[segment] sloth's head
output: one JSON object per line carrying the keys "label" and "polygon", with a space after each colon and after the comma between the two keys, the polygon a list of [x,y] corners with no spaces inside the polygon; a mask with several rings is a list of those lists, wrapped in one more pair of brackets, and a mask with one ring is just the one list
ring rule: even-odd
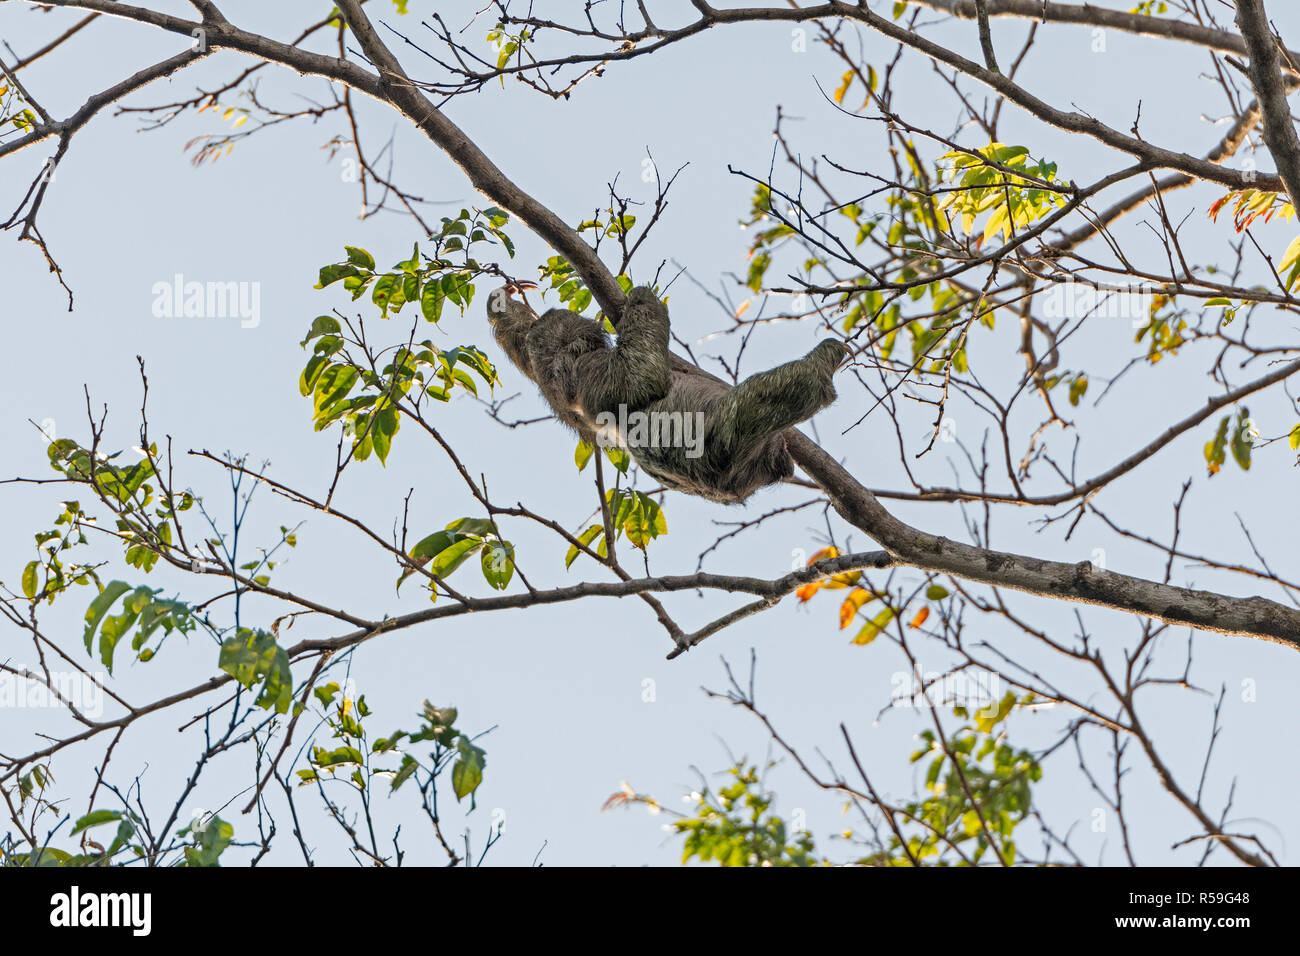
{"label": "sloth's head", "polygon": [[516,293],[522,297],[524,289],[537,288],[534,283],[519,280],[515,280],[489,293],[486,311],[496,341],[503,348],[511,362],[532,379],[533,375],[525,344],[528,332],[539,318],[526,301],[513,298]]}
{"label": "sloth's head", "polygon": [[515,280],[489,293],[487,304],[487,313],[490,324],[497,329],[530,324],[537,319],[537,315],[527,303],[526,299],[521,301],[514,298],[515,293],[523,296],[524,289],[537,289],[536,283],[521,280]]}

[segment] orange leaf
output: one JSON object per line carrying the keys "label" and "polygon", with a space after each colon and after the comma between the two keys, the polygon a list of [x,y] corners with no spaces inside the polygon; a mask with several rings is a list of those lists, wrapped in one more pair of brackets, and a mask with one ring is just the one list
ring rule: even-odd
{"label": "orange leaf", "polygon": [[917,628],[921,627],[928,618],[930,611],[930,607],[926,606],[920,609],[911,622],[910,627]]}
{"label": "orange leaf", "polygon": [[801,603],[808,602],[817,592],[822,585],[818,582],[814,582],[809,584],[806,584],[797,589],[796,596]]}

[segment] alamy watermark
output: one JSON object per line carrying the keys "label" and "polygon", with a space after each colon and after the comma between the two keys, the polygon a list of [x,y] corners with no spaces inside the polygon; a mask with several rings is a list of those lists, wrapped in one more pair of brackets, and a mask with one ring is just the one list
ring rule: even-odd
{"label": "alamy watermark", "polygon": [[260,281],[186,281],[182,273],[176,273],[170,282],[160,281],[154,284],[151,291],[153,295],[152,314],[159,318],[239,318],[241,328],[254,328],[260,324]]}
{"label": "alamy watermark", "polygon": [[17,674],[7,671],[0,674],[0,711],[16,709],[60,708],[70,707],[85,718],[98,719],[104,713],[104,684],[101,676],[77,671],[50,671],[41,676]]}
{"label": "alamy watermark", "polygon": [[96,928],[129,928],[136,937],[150,935],[152,895],[148,892],[106,892],[82,891],[78,885],[72,885],[67,893],[56,893],[51,896],[49,922],[52,927],[61,928],[91,927]]}
{"label": "alamy watermark", "polygon": [[1073,281],[1053,284],[1041,291],[1039,298],[1045,319],[1078,319],[1092,317],[1129,319],[1137,326],[1148,322],[1156,291],[1140,285],[1118,288],[1100,288],[1088,282]]}
{"label": "alamy watermark", "polygon": [[648,448],[683,448],[688,459],[702,457],[705,427],[705,412],[630,411],[625,404],[619,404],[617,412],[601,412],[596,417],[597,430],[596,437],[597,443],[601,448],[618,447],[635,449]]}
{"label": "alamy watermark", "polygon": [[930,706],[961,706],[973,711],[996,706],[1004,694],[1001,678],[997,673],[975,669],[966,669],[954,672],[921,672],[918,668],[917,672],[899,671],[891,675],[891,706],[897,708],[926,708]]}

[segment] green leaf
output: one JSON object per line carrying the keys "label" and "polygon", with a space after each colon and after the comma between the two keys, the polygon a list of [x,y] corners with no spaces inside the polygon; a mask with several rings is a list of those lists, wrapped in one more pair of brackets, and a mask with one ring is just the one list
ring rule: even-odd
{"label": "green leaf", "polygon": [[321,373],[314,386],[314,401],[318,428],[322,427],[325,422],[320,421],[320,417],[328,408],[346,397],[358,380],[359,374],[357,368],[338,364],[330,366]]}
{"label": "green leaf", "polygon": [[77,820],[69,835],[74,835],[95,826],[106,823],[120,821],[123,817],[122,811],[100,810],[88,813]]}
{"label": "green leaf", "polygon": [[241,685],[250,689],[262,680],[262,689],[257,700],[257,705],[284,715],[292,702],[292,674],[286,650],[277,644],[274,635],[263,631],[240,628],[237,633],[223,641],[219,657],[219,668],[234,677]]}
{"label": "green leaf", "polygon": [[[603,535],[603,526],[598,524],[593,524],[580,535],[577,540],[585,547],[589,547],[596,537]],[[570,547],[565,560],[565,566],[567,570],[580,554],[584,553],[576,545]]]}
{"label": "green leaf", "polygon": [[329,363],[329,357],[324,355],[314,355],[307,363],[300,376],[299,387],[301,395],[305,397],[312,393],[317,380],[320,374]]}
{"label": "green leaf", "polygon": [[624,529],[629,541],[636,547],[644,550],[653,538],[666,533],[666,519],[658,503],[638,492],[634,506],[624,522]]}
{"label": "green leaf", "polygon": [[483,546],[484,542],[477,538],[469,537],[458,541],[438,554],[434,559],[430,568],[430,573],[437,577],[446,578],[459,568],[474,551]]}
{"label": "green leaf", "polygon": [[100,631],[100,659],[110,673],[112,672],[115,647],[136,622],[140,615],[149,605],[155,592],[146,586],[140,586],[123,599],[123,611],[120,615],[104,617]]}
{"label": "green leaf", "polygon": [[436,323],[440,319],[444,301],[444,296],[438,279],[431,279],[425,285],[420,297],[421,310],[424,317],[429,321]]}
{"label": "green leaf", "polygon": [[454,542],[455,536],[447,531],[438,531],[421,540],[410,550],[410,556],[418,561],[422,560],[431,559]]}
{"label": "green leaf", "polygon": [[1251,431],[1252,426],[1249,419],[1248,410],[1243,407],[1239,413],[1237,424],[1234,429],[1231,444],[1231,449],[1234,459],[1243,470],[1249,470],[1251,463],[1251,454],[1253,446]]}
{"label": "green leaf", "polygon": [[482,782],[484,768],[486,762],[485,751],[481,748],[474,746],[468,738],[462,734],[457,740],[458,759],[453,767],[452,776],[453,789],[458,801],[474,792]]}
{"label": "green leaf", "polygon": [[750,265],[746,279],[746,286],[756,293],[761,291],[764,276],[771,262],[771,256],[767,253],[760,253],[751,258]]}
{"label": "green leaf", "polygon": [[491,541],[484,545],[481,555],[482,572],[486,581],[496,590],[505,590],[513,576],[514,568],[514,548],[509,542]]}
{"label": "green leaf", "polygon": [[39,561],[32,560],[25,568],[22,574],[21,581],[23,593],[29,599],[34,599],[37,593],[38,587],[38,579],[37,574],[39,566]]}
{"label": "green leaf", "polygon": [[392,437],[396,434],[400,426],[400,420],[398,410],[390,406],[383,409],[376,413],[374,422],[370,434],[375,452],[382,464],[386,464],[386,460],[391,446]]}
{"label": "green leaf", "polygon": [[341,330],[341,326],[336,317],[329,315],[321,315],[314,320],[306,336],[299,345],[305,346],[311,340],[319,336],[329,334],[338,334]]}
{"label": "green leaf", "polygon": [[478,518],[464,517],[455,520],[447,526],[447,530],[480,537],[496,533],[491,520],[484,518]]}
{"label": "green leaf", "polygon": [[404,782],[412,776],[419,766],[418,761],[409,755],[404,755],[399,770],[392,779],[390,786],[393,791],[397,790]]}
{"label": "green leaf", "polygon": [[400,291],[400,285],[396,274],[385,274],[376,281],[372,290],[371,297],[372,303],[382,308],[384,314],[386,315],[390,304],[390,300],[396,290]]}
{"label": "green leaf", "polygon": [[440,286],[444,295],[454,303],[463,308],[464,302],[461,292],[461,281],[459,276],[451,273],[447,273],[442,276],[440,282]]}
{"label": "green leaf", "polygon": [[626,474],[631,464],[631,458],[627,451],[615,445],[611,445],[605,449],[605,454],[608,459],[620,473]]}
{"label": "green leaf", "polygon": [[864,626],[850,643],[857,645],[867,645],[874,641],[884,630],[895,615],[893,608],[886,608]]}
{"label": "green leaf", "polygon": [[107,611],[120,596],[130,589],[130,584],[116,579],[103,588],[98,596],[93,600],[86,613],[85,618],[87,624],[84,635],[86,650],[90,651],[92,647],[93,636],[102,618]]}
{"label": "green leaf", "polygon": [[200,831],[192,834],[196,837],[195,845],[184,849],[185,865],[191,867],[218,867],[220,854],[229,846],[233,839],[233,826],[215,815],[206,821]]}
{"label": "green leaf", "polygon": [[360,273],[354,265],[326,265],[320,269],[318,288],[324,288],[342,279],[359,277]]}
{"label": "green leaf", "polygon": [[344,246],[348,256],[348,261],[353,264],[372,271],[376,268],[375,261],[372,255],[367,251],[358,247]]}

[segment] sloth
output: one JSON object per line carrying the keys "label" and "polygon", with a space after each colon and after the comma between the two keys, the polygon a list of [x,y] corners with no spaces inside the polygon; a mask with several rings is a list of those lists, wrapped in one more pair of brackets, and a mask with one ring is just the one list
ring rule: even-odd
{"label": "sloth", "polygon": [[586,440],[606,447],[614,442],[627,449],[643,471],[669,488],[725,504],[742,503],[760,488],[793,476],[793,465],[782,431],[806,420],[836,399],[832,376],[850,353],[842,341],[826,338],[804,357],[753,375],[732,387],[677,359],[669,351],[669,321],[666,307],[649,287],[636,287],[629,293],[615,343],[596,322],[561,307],[538,316],[526,303],[513,299],[512,293],[528,286],[520,283],[496,289],[488,298],[487,313],[496,340],[512,363],[536,384],[558,419]]}

